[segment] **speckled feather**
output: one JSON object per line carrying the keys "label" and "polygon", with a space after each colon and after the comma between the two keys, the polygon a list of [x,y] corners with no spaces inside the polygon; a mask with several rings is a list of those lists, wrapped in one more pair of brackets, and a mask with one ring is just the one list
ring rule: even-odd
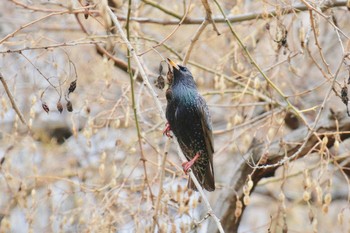
{"label": "speckled feather", "polygon": [[[166,92],[167,102],[166,117],[170,125],[170,127],[176,137],[183,152],[187,160],[191,160],[200,151],[200,157],[191,168],[202,187],[209,191],[214,191],[215,189],[213,162],[213,155],[214,151],[212,134],[211,119],[207,105],[203,97],[199,94],[191,72],[185,67],[179,65],[179,70],[174,69],[173,74],[174,76],[170,87]],[[197,190],[191,179],[190,180],[188,186],[192,189]]]}

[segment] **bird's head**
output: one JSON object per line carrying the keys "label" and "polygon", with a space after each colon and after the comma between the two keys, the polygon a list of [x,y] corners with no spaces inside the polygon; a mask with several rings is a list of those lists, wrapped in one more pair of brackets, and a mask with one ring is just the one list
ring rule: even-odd
{"label": "bird's head", "polygon": [[184,83],[195,86],[195,84],[192,73],[191,73],[187,67],[176,64],[175,62],[168,58],[167,57],[167,61],[169,65],[173,68],[173,80],[174,84],[178,83],[179,82]]}

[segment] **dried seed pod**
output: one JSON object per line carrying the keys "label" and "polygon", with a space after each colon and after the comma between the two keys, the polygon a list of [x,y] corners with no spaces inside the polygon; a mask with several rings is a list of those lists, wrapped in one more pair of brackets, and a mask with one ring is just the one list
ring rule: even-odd
{"label": "dried seed pod", "polygon": [[325,204],[322,206],[322,212],[325,214],[327,214],[329,209],[329,205]]}
{"label": "dried seed pod", "polygon": [[67,101],[66,107],[67,109],[67,111],[72,112],[73,111],[73,107],[71,101]]}
{"label": "dried seed pod", "polygon": [[280,192],[279,196],[278,194],[278,198],[280,202],[284,202],[285,200],[285,196],[283,192]]}
{"label": "dried seed pod", "polygon": [[5,161],[5,157],[6,156],[2,157],[0,161],[0,165],[2,165]]}
{"label": "dried seed pod", "polygon": [[306,36],[305,31],[305,30],[304,26],[301,26],[300,30],[299,28],[299,37],[300,43],[302,48],[304,48],[305,42],[304,44],[305,40],[305,34]]}
{"label": "dried seed pod", "polygon": [[343,223],[343,219],[344,217],[343,212],[340,212],[337,217],[338,221],[338,222],[341,226]]}
{"label": "dried seed pod", "polygon": [[287,112],[287,114],[285,116],[284,121],[286,125],[287,126],[291,129],[295,129],[299,128],[300,124],[299,120],[295,114],[291,112]]}
{"label": "dried seed pod", "polygon": [[163,67],[161,63],[159,65],[159,72],[160,76],[163,70]]}
{"label": "dried seed pod", "polygon": [[341,95],[341,99],[345,105],[348,105],[349,98],[348,95],[348,88],[347,86],[343,86],[340,93]]}
{"label": "dried seed pod", "polygon": [[279,21],[278,26],[276,32],[275,39],[276,37],[275,42],[278,43],[278,48],[283,47],[287,48],[288,46],[287,42],[287,38],[288,32],[285,26],[285,25],[280,22]]}
{"label": "dried seed pod", "polygon": [[250,204],[250,199],[249,195],[245,195],[243,199],[244,205],[247,206]]}
{"label": "dried seed pod", "polygon": [[285,221],[283,227],[282,232],[284,233],[288,233],[288,227],[286,222]]}
{"label": "dried seed pod", "polygon": [[170,69],[169,69],[167,73],[167,80],[169,85],[172,83],[173,79],[173,74]]}
{"label": "dried seed pod", "polygon": [[287,33],[286,31],[286,36],[281,40],[281,44],[283,47],[287,47]]}
{"label": "dried seed pod", "polygon": [[303,199],[306,203],[307,202],[309,201],[311,197],[310,192],[309,192],[305,190],[303,194]]}
{"label": "dried seed pod", "polygon": [[237,198],[236,205],[235,213],[234,213],[236,218],[240,217],[242,213],[242,208],[243,206],[241,201]]}
{"label": "dried seed pod", "polygon": [[312,223],[314,219],[315,215],[314,217],[314,213],[311,208],[309,211],[309,214],[308,215],[310,223]]}
{"label": "dried seed pod", "polygon": [[71,82],[68,90],[68,94],[72,93],[72,91],[73,93],[76,88],[77,80],[75,80]]}
{"label": "dried seed pod", "polygon": [[43,104],[42,102],[42,107],[46,113],[49,113],[50,110],[47,104],[44,102]]}
{"label": "dried seed pod", "polygon": [[339,150],[339,146],[340,144],[338,139],[336,139],[334,143],[334,148],[336,153],[337,152],[338,154]]}
{"label": "dried seed pod", "polygon": [[161,74],[154,82],[156,87],[162,90],[163,88],[164,90],[165,85],[165,81],[163,76]]}
{"label": "dried seed pod", "polygon": [[[84,13],[85,20],[86,19],[88,19],[89,13],[89,9],[87,8],[85,8]],[[90,6],[89,5],[89,3],[86,3],[85,6],[86,7]]]}
{"label": "dried seed pod", "polygon": [[56,105],[58,111],[59,111],[61,114],[63,110],[63,106],[61,102],[59,100],[57,103],[57,107]]}
{"label": "dried seed pod", "polygon": [[250,189],[252,189],[254,184],[252,180],[251,181],[251,176],[249,176],[249,181],[248,179],[247,185],[250,191],[252,190]]}
{"label": "dried seed pod", "polygon": [[332,197],[330,193],[327,193],[324,198],[324,203],[328,205],[331,203],[332,199]]}
{"label": "dried seed pod", "polygon": [[323,155],[327,147],[328,141],[329,141],[327,136],[324,136],[322,140],[320,149],[319,154],[322,155]]}

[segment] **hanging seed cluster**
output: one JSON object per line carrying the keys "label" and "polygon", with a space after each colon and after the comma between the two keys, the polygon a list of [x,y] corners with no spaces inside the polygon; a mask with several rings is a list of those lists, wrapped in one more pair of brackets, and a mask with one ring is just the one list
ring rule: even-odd
{"label": "hanging seed cluster", "polygon": [[251,175],[248,175],[248,179],[246,183],[243,187],[243,192],[244,196],[243,201],[246,206],[250,204],[250,196],[249,196],[254,184],[251,178]]}
{"label": "hanging seed cluster", "polygon": [[[77,86],[77,80],[75,80],[71,82],[67,90],[67,93],[65,99],[67,101],[66,104],[66,108],[68,112],[72,112],[73,111],[73,107],[72,103],[69,98],[69,95],[74,92]],[[59,113],[62,113],[64,109],[63,105],[61,101],[61,95],[57,103],[56,104],[56,108]],[[50,112],[50,108],[48,104],[46,102],[42,101],[42,107],[45,112],[48,113]],[[43,98],[43,94],[44,96],[45,90],[41,95],[41,101]]]}
{"label": "hanging seed cluster", "polygon": [[155,86],[159,89],[161,90],[164,89],[165,85],[165,80],[162,74],[163,68],[162,64],[160,62],[159,67],[159,74],[158,78],[154,81]]}
{"label": "hanging seed cluster", "polygon": [[[265,29],[270,32],[270,37],[272,38],[274,42],[276,42],[278,46],[278,50],[279,50],[283,47],[284,48],[288,48],[287,38],[288,32],[288,31],[285,25],[278,19],[277,24],[275,35],[275,37],[272,36],[271,33],[270,28],[271,30],[271,25],[268,23],[265,24]],[[284,52],[285,54],[285,51]]]}

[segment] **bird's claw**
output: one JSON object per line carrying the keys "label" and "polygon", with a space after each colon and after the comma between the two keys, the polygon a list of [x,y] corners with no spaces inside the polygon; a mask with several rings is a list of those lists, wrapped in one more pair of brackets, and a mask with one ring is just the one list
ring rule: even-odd
{"label": "bird's claw", "polygon": [[190,161],[182,163],[182,166],[184,171],[187,176],[188,172],[188,171],[198,159],[200,157],[200,153],[198,152]]}
{"label": "bird's claw", "polygon": [[163,131],[163,135],[165,135],[169,138],[172,138],[172,135],[170,134],[171,128],[169,123],[166,123],[165,128]]}

